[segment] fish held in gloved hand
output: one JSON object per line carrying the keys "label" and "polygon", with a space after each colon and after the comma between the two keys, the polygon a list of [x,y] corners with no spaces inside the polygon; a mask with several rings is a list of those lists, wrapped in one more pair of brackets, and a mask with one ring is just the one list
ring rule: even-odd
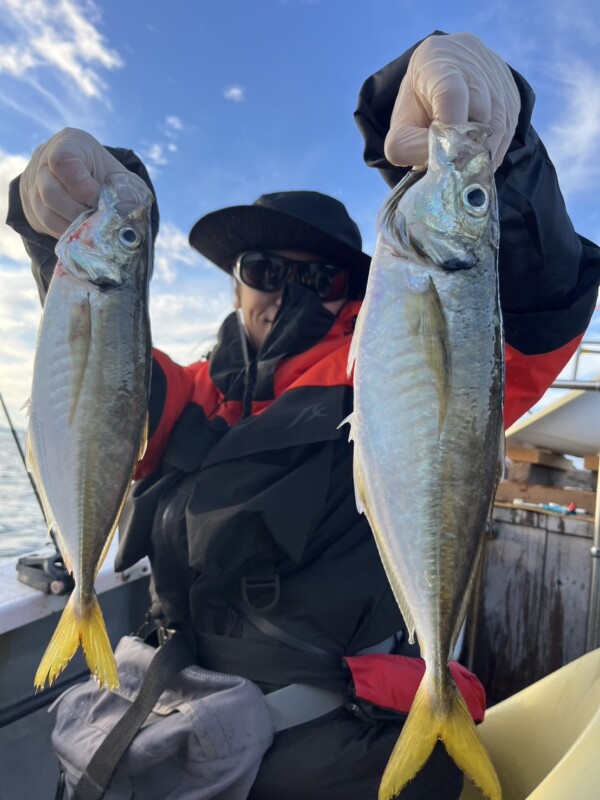
{"label": "fish held in gloved hand", "polygon": [[439,738],[459,768],[492,800],[502,796],[497,776],[461,695],[451,677],[448,664],[462,624],[481,553],[503,452],[503,340],[498,287],[498,215],[492,163],[485,143],[488,129],[475,123],[447,126],[433,121],[429,135],[429,161],[426,173],[411,172],[393,191],[379,216],[379,234],[366,294],[351,347],[349,368],[354,367],[355,407],[351,416],[357,503],[370,522],[387,575],[411,637],[416,633],[427,669],[384,775],[379,796],[383,800],[396,796],[425,764]]}
{"label": "fish held in gloved hand", "polygon": [[56,248],[58,260],[45,302],[36,348],[27,440],[27,460],[42,500],[48,528],[53,532],[66,566],[75,579],[75,586],[33,680],[38,690],[53,682],[81,645],[90,670],[101,686],[118,687],[117,669],[93,583],[109,547],[131,482],[136,462],[145,449],[151,357],[151,344],[148,311],[148,285],[152,261],[150,212],[154,196],[138,177],[127,172],[110,175],[101,191],[97,208],[78,217],[62,236]]}

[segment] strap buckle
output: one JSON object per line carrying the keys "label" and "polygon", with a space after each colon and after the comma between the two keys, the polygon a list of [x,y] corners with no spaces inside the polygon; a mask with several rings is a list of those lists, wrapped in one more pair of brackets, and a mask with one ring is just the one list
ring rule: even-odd
{"label": "strap buckle", "polygon": [[[261,612],[265,612],[269,611],[275,607],[279,601],[280,597],[280,582],[279,575],[276,574],[267,578],[244,576],[241,579],[241,593],[244,604],[257,611]],[[272,598],[262,605],[258,605],[253,600],[260,600],[270,590]]]}
{"label": "strap buckle", "polygon": [[160,648],[176,634],[176,630],[172,628],[168,628],[161,625],[157,629],[157,634],[158,644]]}

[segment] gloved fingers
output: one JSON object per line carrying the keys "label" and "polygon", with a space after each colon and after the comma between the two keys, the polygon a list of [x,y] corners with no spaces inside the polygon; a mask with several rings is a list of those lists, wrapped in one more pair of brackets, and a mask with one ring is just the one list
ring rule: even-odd
{"label": "gloved fingers", "polygon": [[504,104],[496,104],[493,108],[491,123],[492,135],[489,143],[495,170],[501,164],[510,146],[517,127],[521,105],[520,96],[515,81],[508,67],[503,77],[502,88],[505,100]]}
{"label": "gloved fingers", "polygon": [[425,107],[428,108],[430,120],[437,119],[443,123],[449,125],[464,123],[468,121],[472,100],[467,83],[460,72],[446,69],[444,72],[427,81],[421,91]]}
{"label": "gloved fingers", "polygon": [[428,128],[431,120],[430,111],[423,106],[422,98],[415,94],[411,78],[407,74],[402,83],[392,113],[390,121],[390,128],[385,140],[384,149],[385,156],[389,162],[398,166],[421,166],[427,164],[428,154]]}
{"label": "gloved fingers", "polygon": [[51,173],[46,163],[37,167],[35,171],[28,171],[29,166],[21,177],[20,186],[20,192],[23,210],[26,218],[31,227],[39,233],[59,238],[74,218],[86,208],[75,203],[66,193],[63,186]]}
{"label": "gloved fingers", "polygon": [[458,124],[474,121],[489,125],[492,133],[488,143],[496,168],[502,161],[514,134],[520,109],[520,95],[508,66],[475,36],[467,33],[428,37],[414,52],[399,91],[390,122],[390,129],[385,142],[385,154],[390,162],[399,166],[420,166],[427,162],[427,131],[432,120],[437,119],[446,124]]}
{"label": "gloved fingers", "polygon": [[418,168],[427,164],[428,158],[428,128],[405,124],[390,130],[385,139],[384,152],[388,161],[397,166]]}
{"label": "gloved fingers", "polygon": [[[48,152],[48,167],[52,176],[62,184],[66,193],[76,202],[89,208],[95,204],[100,192],[100,183],[105,175],[97,173],[104,171],[95,169],[95,160],[92,153],[79,142],[69,139],[64,139]],[[92,170],[96,173],[97,181],[92,175]]]}
{"label": "gloved fingers", "polygon": [[38,191],[34,196],[32,204],[38,217],[46,224],[52,219],[52,226],[56,231],[56,222],[63,219],[66,224],[61,232],[77,217],[82,213],[89,210],[90,206],[86,203],[82,203],[74,198],[73,193],[57,175],[52,172],[49,165],[45,164],[38,169]]}
{"label": "gloved fingers", "polygon": [[126,168],[116,159],[91,135],[78,129],[65,128],[35,150],[30,161],[21,177],[20,190],[23,211],[28,222],[39,233],[59,236],[79,214],[95,205],[106,175],[111,172],[129,172]]}
{"label": "gloved fingers", "polygon": [[490,123],[491,135],[488,141],[488,146],[491,153],[494,170],[501,164],[512,140],[514,132],[514,127],[508,119],[505,114],[500,113],[494,114]]}

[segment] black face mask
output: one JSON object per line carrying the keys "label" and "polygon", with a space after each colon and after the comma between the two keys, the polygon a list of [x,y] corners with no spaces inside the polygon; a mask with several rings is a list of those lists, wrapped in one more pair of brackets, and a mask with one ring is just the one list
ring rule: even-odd
{"label": "black face mask", "polygon": [[[324,338],[335,322],[336,316],[325,308],[322,302],[315,293],[297,284],[287,284],[284,289],[281,306],[276,316],[271,330],[258,354],[246,340],[247,353],[255,368],[254,373],[253,400],[267,400],[273,398],[273,375],[280,358],[292,356],[305,351]],[[244,393],[244,377],[247,367],[237,314],[234,312],[227,317],[219,332],[217,344],[210,356],[210,374],[215,384],[228,400],[241,400]]]}

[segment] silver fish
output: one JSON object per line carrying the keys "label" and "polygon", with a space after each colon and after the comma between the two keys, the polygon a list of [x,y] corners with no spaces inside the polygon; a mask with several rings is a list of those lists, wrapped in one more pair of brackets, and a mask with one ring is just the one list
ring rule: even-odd
{"label": "silver fish", "polygon": [[152,256],[150,221],[152,194],[135,175],[120,173],[112,175],[101,191],[97,209],[81,215],[63,235],[56,248],[59,257],[46,298],[36,348],[27,440],[27,462],[41,496],[48,528],[53,530],[66,566],[73,573],[75,587],[33,680],[38,690],[51,683],[69,662],[81,643],[88,666],[100,684],[114,689],[118,684],[116,665],[93,583],[109,547],[132,478],[135,463],[145,448],[151,353],[147,295]]}
{"label": "silver fish", "polygon": [[447,668],[465,614],[484,539],[484,533],[498,479],[503,437],[503,340],[498,287],[498,215],[493,169],[486,143],[488,129],[476,124],[445,126],[435,121],[430,128],[427,173],[410,173],[393,192],[380,213],[378,239],[365,297],[351,347],[349,368],[354,368],[355,399],[351,435],[355,442],[354,469],[358,506],[367,514],[389,580],[412,640],[416,631],[427,669],[382,780],[379,797],[386,800],[400,793],[427,760],[439,738],[457,765],[493,800],[501,798],[499,782],[462,697]]}

